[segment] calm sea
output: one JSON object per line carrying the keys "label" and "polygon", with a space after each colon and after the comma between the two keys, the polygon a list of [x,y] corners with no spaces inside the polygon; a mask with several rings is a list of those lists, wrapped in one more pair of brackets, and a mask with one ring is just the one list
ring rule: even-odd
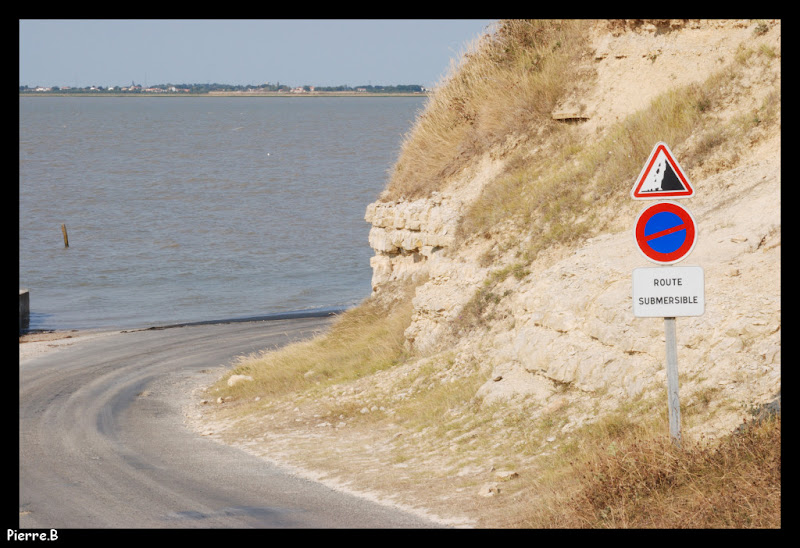
{"label": "calm sea", "polygon": [[[19,155],[19,286],[30,290],[30,330],[128,328],[254,317],[284,312],[349,307],[370,294],[371,269],[365,208],[383,190],[405,134],[424,105],[425,98],[333,98],[217,97],[67,98],[20,98]],[[61,225],[66,225],[69,247],[64,246]]]}

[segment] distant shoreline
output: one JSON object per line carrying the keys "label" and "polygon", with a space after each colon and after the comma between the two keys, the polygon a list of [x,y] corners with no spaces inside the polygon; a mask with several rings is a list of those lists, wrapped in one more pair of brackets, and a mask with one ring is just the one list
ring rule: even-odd
{"label": "distant shoreline", "polygon": [[276,92],[221,92],[195,93],[119,93],[95,92],[80,92],[70,93],[48,92],[25,92],[19,93],[19,97],[194,97],[198,98],[209,97],[290,97],[357,97],[361,98],[376,97],[427,97],[428,93],[423,92],[409,93],[375,93],[353,92],[308,92],[304,93]]}

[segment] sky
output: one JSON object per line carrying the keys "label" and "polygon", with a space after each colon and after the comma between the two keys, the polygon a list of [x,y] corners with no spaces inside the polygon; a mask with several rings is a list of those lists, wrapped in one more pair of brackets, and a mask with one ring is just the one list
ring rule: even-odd
{"label": "sky", "polygon": [[429,87],[439,82],[448,72],[452,60],[458,59],[470,43],[487,31],[492,19],[354,19],[256,19],[132,20],[19,19],[19,85],[50,87],[128,86],[135,82],[141,85],[214,83],[240,85],[285,84],[290,86],[387,85],[416,84]]}

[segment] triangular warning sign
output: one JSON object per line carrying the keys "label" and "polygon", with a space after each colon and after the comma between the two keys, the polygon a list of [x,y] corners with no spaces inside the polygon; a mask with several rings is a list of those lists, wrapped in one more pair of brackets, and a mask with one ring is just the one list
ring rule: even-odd
{"label": "triangular warning sign", "polygon": [[649,199],[678,198],[686,198],[694,195],[694,190],[667,145],[660,141],[654,148],[650,155],[631,192],[632,199]]}

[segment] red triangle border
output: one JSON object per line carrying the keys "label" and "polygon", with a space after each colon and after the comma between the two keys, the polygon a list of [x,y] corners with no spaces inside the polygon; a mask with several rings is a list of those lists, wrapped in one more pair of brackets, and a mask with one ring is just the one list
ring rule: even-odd
{"label": "red triangle border", "polygon": [[[633,199],[651,199],[674,198],[687,198],[694,195],[694,190],[666,143],[658,142],[655,146],[649,157],[632,190],[631,195]],[[666,158],[676,175],[684,185],[685,190],[675,191],[651,192],[643,194],[640,190],[652,167],[660,151],[664,153]]]}

